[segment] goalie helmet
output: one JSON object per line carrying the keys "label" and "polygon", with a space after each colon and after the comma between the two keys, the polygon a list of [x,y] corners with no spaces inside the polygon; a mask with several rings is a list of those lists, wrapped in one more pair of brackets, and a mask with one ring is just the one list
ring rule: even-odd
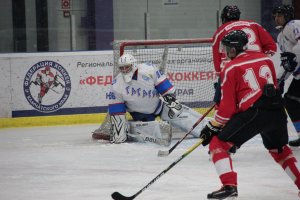
{"label": "goalie helmet", "polygon": [[[246,33],[244,31],[240,30],[235,30],[228,33],[228,34],[224,36],[222,40],[222,44],[226,47],[231,48],[235,48],[237,53],[238,54],[243,51],[247,49],[248,38]],[[228,53],[228,50],[227,51]]]}
{"label": "goalie helmet", "polygon": [[119,59],[118,63],[118,67],[122,75],[125,82],[130,82],[135,71],[137,69],[136,60],[131,54],[123,54]]}
{"label": "goalie helmet", "polygon": [[239,9],[236,5],[226,5],[223,9],[221,15],[221,19],[223,24],[230,21],[234,20],[238,20],[240,19],[240,15],[241,13]]}
{"label": "goalie helmet", "polygon": [[294,19],[294,10],[293,6],[287,5],[282,5],[274,7],[273,11],[272,13],[274,17],[277,14],[282,14],[284,15],[285,23],[285,24]]}

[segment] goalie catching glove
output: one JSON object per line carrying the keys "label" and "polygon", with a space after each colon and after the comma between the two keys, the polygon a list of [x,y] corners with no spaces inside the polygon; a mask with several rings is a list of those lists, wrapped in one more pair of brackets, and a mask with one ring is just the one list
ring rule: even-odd
{"label": "goalie catching glove", "polygon": [[284,69],[288,72],[293,72],[297,66],[299,64],[296,61],[296,55],[294,53],[288,52],[283,52],[285,53],[281,53],[281,64]]}
{"label": "goalie catching glove", "polygon": [[213,136],[217,135],[221,130],[222,129],[222,125],[221,125],[214,121],[210,121],[202,130],[200,134],[200,138],[204,139],[203,140],[202,145],[205,146],[209,144]]}
{"label": "goalie catching glove", "polygon": [[165,105],[169,108],[168,115],[170,119],[173,119],[177,117],[182,113],[183,109],[181,103],[176,99],[174,94],[167,94],[163,96],[164,102],[165,100]]}

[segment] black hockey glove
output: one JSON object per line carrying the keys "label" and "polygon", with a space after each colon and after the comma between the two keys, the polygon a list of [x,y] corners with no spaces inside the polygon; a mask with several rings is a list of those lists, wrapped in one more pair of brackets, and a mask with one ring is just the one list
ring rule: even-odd
{"label": "black hockey glove", "polygon": [[231,147],[228,151],[229,153],[234,154],[235,154],[238,148],[238,147],[234,145],[234,146]]}
{"label": "black hockey glove", "polygon": [[211,124],[213,123],[209,122],[202,130],[200,134],[200,138],[204,139],[202,143],[203,146],[205,146],[209,144],[213,136],[218,134],[220,132],[221,128],[222,127],[215,126]]}
{"label": "black hockey glove", "polygon": [[296,55],[294,53],[288,52],[283,52],[285,53],[281,53],[281,64],[286,71],[289,72],[293,72],[297,66],[299,64],[296,61]]}
{"label": "black hockey glove", "polygon": [[163,98],[167,104],[171,105],[173,101],[174,102],[177,101],[175,95],[176,94],[167,94],[163,96]]}
{"label": "black hockey glove", "polygon": [[219,104],[221,100],[221,82],[220,78],[218,78],[218,82],[215,82],[214,85],[215,92],[213,100],[216,104]]}

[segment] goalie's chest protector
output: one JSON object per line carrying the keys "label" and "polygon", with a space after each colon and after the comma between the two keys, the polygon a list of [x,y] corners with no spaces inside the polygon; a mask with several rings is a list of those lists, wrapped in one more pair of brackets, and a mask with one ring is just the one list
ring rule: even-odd
{"label": "goalie's chest protector", "polygon": [[122,87],[117,89],[121,89],[121,92],[128,111],[132,111],[137,112],[148,114],[156,112],[161,102],[159,98],[159,93],[155,87],[157,80],[153,71],[153,67],[149,66],[140,65],[137,70],[133,77],[131,82],[126,83],[122,80]]}

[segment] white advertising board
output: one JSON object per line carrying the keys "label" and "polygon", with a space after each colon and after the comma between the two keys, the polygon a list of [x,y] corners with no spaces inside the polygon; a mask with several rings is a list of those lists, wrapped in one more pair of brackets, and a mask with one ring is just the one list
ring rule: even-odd
{"label": "white advertising board", "polygon": [[99,113],[107,106],[106,93],[109,89],[112,80],[113,60],[112,51],[104,51],[98,52],[81,52],[49,53],[13,54],[9,59],[10,72],[5,71],[6,76],[11,78],[11,105],[12,117],[49,115],[64,114]]}
{"label": "white advertising board", "polygon": [[11,102],[11,95],[10,84],[11,86],[10,77],[10,59],[8,58],[2,58],[0,57],[0,100],[1,104],[0,105],[0,117],[11,117],[11,108],[10,110]]}

